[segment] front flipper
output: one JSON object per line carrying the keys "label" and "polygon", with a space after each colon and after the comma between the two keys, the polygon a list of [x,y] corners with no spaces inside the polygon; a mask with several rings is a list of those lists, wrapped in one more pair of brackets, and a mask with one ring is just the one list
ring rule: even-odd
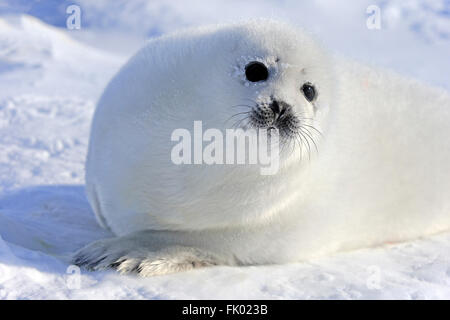
{"label": "front flipper", "polygon": [[93,271],[109,269],[116,269],[120,274],[136,273],[143,277],[148,276],[161,275],[189,270],[202,267],[212,266],[220,264],[219,259],[213,255],[197,248],[185,246],[177,245],[168,246],[157,249],[139,244],[124,237],[115,238],[100,240],[92,243],[83,248],[76,253],[73,258],[73,263],[79,266]]}

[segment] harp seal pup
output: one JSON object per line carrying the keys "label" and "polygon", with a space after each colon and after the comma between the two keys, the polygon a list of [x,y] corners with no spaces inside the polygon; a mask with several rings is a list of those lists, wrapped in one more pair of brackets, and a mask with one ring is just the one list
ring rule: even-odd
{"label": "harp seal pup", "polygon": [[[91,270],[114,269],[121,273],[137,273],[143,276],[161,275],[205,266],[275,264],[306,260],[335,252],[412,239],[448,230],[450,226],[450,99],[447,92],[398,75],[331,56],[305,32],[272,20],[254,20],[249,22],[192,29],[150,40],[115,76],[105,90],[94,115],[86,167],[87,196],[100,224],[114,232],[118,237],[96,241],[79,250],[73,257],[74,263]],[[194,121],[201,120],[204,128],[231,128],[230,118],[235,116],[241,129],[250,126],[260,128],[277,127],[280,132],[280,168],[275,175],[262,175],[251,165],[176,165],[171,160],[171,133],[178,128],[192,128]]]}

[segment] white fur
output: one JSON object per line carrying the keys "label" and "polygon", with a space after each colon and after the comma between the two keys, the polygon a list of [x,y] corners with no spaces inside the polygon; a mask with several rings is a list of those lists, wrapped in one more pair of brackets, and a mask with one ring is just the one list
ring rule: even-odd
{"label": "white fur", "polygon": [[[333,252],[410,239],[447,230],[450,225],[450,98],[447,92],[432,88],[394,74],[331,57],[306,34],[283,24],[263,19],[246,23],[195,29],[152,40],[127,63],[106,89],[100,101],[94,118],[88,155],[86,181],[89,200],[100,223],[114,232],[120,237],[95,243],[77,252],[74,262],[95,269],[113,267],[122,272],[138,271],[143,275],[161,274],[216,264],[256,264],[298,261]],[[284,152],[280,171],[275,176],[263,176],[248,166],[216,165],[174,165],[170,158],[172,130],[179,128],[192,128],[194,120],[203,120],[203,127],[224,129],[231,126],[226,120],[240,111],[233,106],[264,99],[271,95],[286,101],[307,118],[306,123],[322,131],[322,136],[310,130],[319,150],[315,152],[313,144],[296,145],[294,152]],[[270,67],[271,77],[264,83],[246,83],[243,67],[252,60],[262,61]],[[310,104],[300,92],[301,85],[309,80],[318,90],[318,99]]]}

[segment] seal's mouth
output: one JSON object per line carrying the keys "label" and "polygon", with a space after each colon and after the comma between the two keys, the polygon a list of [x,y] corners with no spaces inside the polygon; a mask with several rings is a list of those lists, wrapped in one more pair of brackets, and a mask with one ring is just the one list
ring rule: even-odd
{"label": "seal's mouth", "polygon": [[[314,148],[318,153],[318,148],[315,140],[323,134],[311,123],[312,119],[303,117],[303,114],[296,112],[293,107],[284,101],[276,100],[271,96],[269,102],[256,102],[252,105],[241,105],[249,108],[246,112],[241,112],[234,115],[230,118],[238,118],[233,125],[234,128],[240,128],[244,130],[251,129],[266,129],[270,136],[272,130],[277,130],[280,144],[284,150],[292,150],[293,153],[297,148],[300,149],[301,156],[305,150],[309,157]],[[289,145],[293,146],[293,148],[283,148]]]}
{"label": "seal's mouth", "polygon": [[282,101],[275,101],[275,100],[268,103],[261,103],[253,107],[249,115],[248,124],[249,127],[258,129],[263,128],[269,130],[278,129],[280,136],[283,140],[289,140],[295,138],[298,134],[301,127],[300,125],[300,121],[294,113],[292,106]]}

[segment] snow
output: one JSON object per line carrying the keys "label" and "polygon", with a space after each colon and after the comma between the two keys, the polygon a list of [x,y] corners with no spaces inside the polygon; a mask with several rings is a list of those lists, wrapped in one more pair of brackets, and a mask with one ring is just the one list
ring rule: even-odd
{"label": "snow", "polygon": [[[97,225],[84,193],[84,166],[90,122],[97,100],[107,82],[145,38],[191,26],[264,16],[291,22],[313,32],[333,51],[368,63],[384,66],[434,85],[449,89],[450,59],[450,2],[445,0],[377,1],[359,1],[348,5],[322,0],[302,2],[288,0],[278,3],[267,1],[194,1],[189,7],[178,1],[44,1],[0,1],[0,299],[198,299],[394,299],[450,299],[450,232],[410,242],[341,253],[309,262],[277,266],[233,267],[219,267],[151,278],[118,275],[112,272],[91,273],[71,267],[68,262],[70,253],[93,240],[112,236]],[[78,3],[82,11],[82,30],[65,30],[65,6]],[[381,30],[366,29],[366,7],[376,3],[382,11]]]}

